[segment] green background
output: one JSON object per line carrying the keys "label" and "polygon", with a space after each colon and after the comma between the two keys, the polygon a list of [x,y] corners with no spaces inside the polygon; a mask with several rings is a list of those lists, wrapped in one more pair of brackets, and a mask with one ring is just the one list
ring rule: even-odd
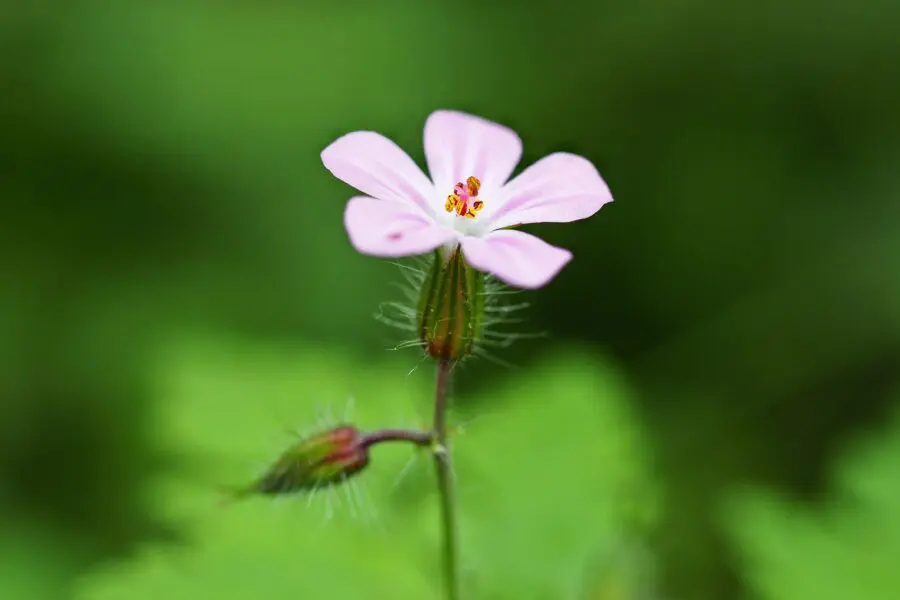
{"label": "green background", "polygon": [[350,395],[365,427],[413,425],[427,418],[432,372],[414,351],[388,352],[403,336],[372,319],[380,302],[397,298],[397,268],[351,250],[341,217],[351,190],[324,171],[318,153],[338,135],[361,128],[383,132],[422,163],[422,123],[438,107],[469,111],[513,127],[525,142],[523,166],[561,149],[591,158],[617,198],[587,222],[527,228],[576,255],[550,287],[521,296],[532,305],[520,330],[550,333],[495,352],[513,368],[475,361],[458,375],[456,401],[467,431],[457,438],[466,586],[471,598],[709,599],[896,598],[900,581],[890,565],[900,555],[898,395],[900,388],[900,45],[897,2],[755,2],[636,0],[629,2],[327,2],[171,0],[116,2],[47,0],[0,7],[0,529],[0,597],[7,598],[422,598],[438,597],[436,503],[425,459],[395,486],[410,451],[387,448],[377,454],[357,496],[218,505],[216,487],[248,480],[287,444],[286,429],[316,426],[328,410],[342,416]]}

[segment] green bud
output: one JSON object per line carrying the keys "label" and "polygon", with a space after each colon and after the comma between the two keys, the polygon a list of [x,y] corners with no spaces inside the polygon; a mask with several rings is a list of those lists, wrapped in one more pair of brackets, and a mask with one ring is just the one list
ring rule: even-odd
{"label": "green bud", "polygon": [[286,450],[255,483],[237,492],[237,497],[255,494],[270,495],[287,494],[314,490],[343,483],[349,478],[363,470],[369,464],[369,454],[365,436],[353,426],[343,425],[304,438]]}
{"label": "green bud", "polygon": [[473,269],[466,261],[458,246],[447,256],[440,251],[436,251],[431,271],[425,279],[421,292],[418,310],[418,328],[421,340],[428,354],[440,360],[458,361],[471,354],[474,344],[480,333],[485,313],[484,274]]}

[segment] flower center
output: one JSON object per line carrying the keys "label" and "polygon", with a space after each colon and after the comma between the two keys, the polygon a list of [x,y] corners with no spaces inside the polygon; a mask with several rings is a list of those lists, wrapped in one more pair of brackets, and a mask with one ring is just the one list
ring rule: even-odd
{"label": "flower center", "polygon": [[455,212],[457,216],[473,219],[476,217],[478,212],[483,208],[484,204],[478,197],[481,184],[479,180],[473,176],[469,176],[464,184],[459,182],[454,186],[453,191],[447,198],[445,205],[446,212],[451,213]]}

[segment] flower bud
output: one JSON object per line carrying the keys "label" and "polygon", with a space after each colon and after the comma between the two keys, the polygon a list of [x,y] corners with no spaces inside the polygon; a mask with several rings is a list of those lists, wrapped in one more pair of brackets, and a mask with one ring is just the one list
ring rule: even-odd
{"label": "flower bud", "polygon": [[255,483],[237,492],[237,496],[256,494],[269,495],[287,494],[314,490],[342,483],[365,468],[369,461],[368,447],[364,443],[364,437],[360,431],[350,425],[343,425],[306,437],[286,450]]}
{"label": "flower bud", "polygon": [[447,258],[442,252],[436,252],[431,271],[423,282],[418,309],[418,330],[425,349],[432,357],[443,360],[458,361],[471,353],[475,341],[480,333],[485,311],[484,274],[472,268],[465,260],[460,248],[456,247]]}

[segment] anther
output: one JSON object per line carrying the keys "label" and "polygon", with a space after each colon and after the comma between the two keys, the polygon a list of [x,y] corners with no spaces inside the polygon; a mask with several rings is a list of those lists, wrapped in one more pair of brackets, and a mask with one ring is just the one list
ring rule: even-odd
{"label": "anther", "polygon": [[481,184],[479,179],[474,176],[469,176],[464,184],[460,182],[456,183],[452,192],[447,198],[445,205],[446,212],[456,212],[457,216],[473,219],[477,216],[477,213],[484,207],[484,202],[476,197],[479,193]]}

